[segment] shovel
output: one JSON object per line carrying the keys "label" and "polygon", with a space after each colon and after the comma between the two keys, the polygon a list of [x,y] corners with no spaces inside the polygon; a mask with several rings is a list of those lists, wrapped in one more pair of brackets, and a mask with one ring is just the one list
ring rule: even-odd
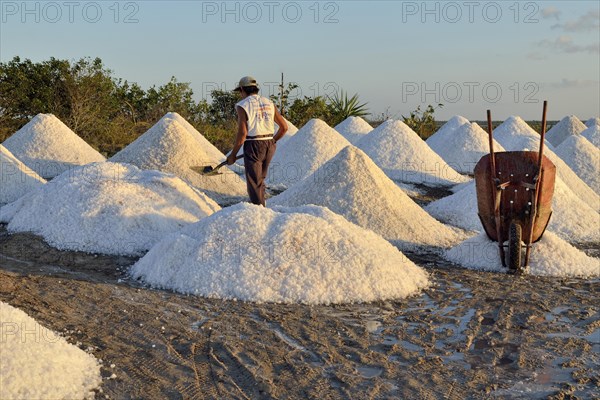
{"label": "shovel", "polygon": [[[199,174],[207,176],[215,175],[219,174],[219,169],[227,164],[227,161],[223,161],[223,162],[214,167],[209,165],[203,166],[191,166],[190,169]],[[236,160],[241,159],[244,155],[240,155],[236,157]]]}

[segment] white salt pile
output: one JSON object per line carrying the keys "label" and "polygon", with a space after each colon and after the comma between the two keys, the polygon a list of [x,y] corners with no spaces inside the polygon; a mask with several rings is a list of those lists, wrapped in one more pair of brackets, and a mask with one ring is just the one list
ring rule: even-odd
{"label": "white salt pile", "polygon": [[312,204],[326,207],[354,223],[377,233],[394,244],[404,249],[411,249],[422,246],[448,247],[466,238],[463,233],[442,224],[430,216],[385,175],[364,152],[353,146],[348,146],[321,167],[313,174],[284,192],[270,200],[269,205],[296,206]]}
{"label": "white salt pile", "polygon": [[600,125],[594,125],[581,132],[581,136],[585,137],[587,139],[595,146],[600,148]]}
{"label": "white salt pile", "polygon": [[311,174],[345,147],[351,144],[346,139],[320,119],[312,119],[289,139],[285,146],[278,146],[277,150],[269,168],[269,174],[267,178],[267,184],[271,186],[280,186],[289,187],[305,178]]}
{"label": "white salt pile", "polygon": [[508,151],[521,150],[520,147],[524,137],[527,138],[537,140],[538,146],[539,148],[540,135],[532,128],[519,116],[511,116],[493,130],[493,138],[499,143]]}
{"label": "white salt pile", "polygon": [[585,126],[588,128],[595,126],[600,126],[600,117],[592,117],[585,122]]}
{"label": "white salt pile", "polygon": [[387,299],[396,299],[415,294],[428,285],[427,273],[406,258],[402,253],[379,235],[350,223],[342,217],[323,207],[311,206],[269,209],[245,203],[242,203],[225,209],[190,226],[160,242],[132,267],[131,274],[155,287],[171,289],[180,292],[215,298],[236,299],[247,301],[319,304],[366,302]]}
{"label": "white salt pile", "polygon": [[191,170],[190,166],[216,165],[223,161],[226,156],[215,156],[214,151],[207,150],[206,146],[197,139],[197,135],[193,134],[175,119],[168,117],[164,117],[146,132],[125,148],[113,156],[109,161],[124,163],[129,163],[146,170],[157,170],[172,173],[183,179],[193,186],[201,190],[214,200],[223,205],[234,203],[246,198],[246,185],[239,176],[226,166],[222,167],[219,175],[208,176],[199,174]]}
{"label": "white salt pile", "polygon": [[100,366],[94,357],[68,342],[56,333],[42,326],[35,320],[22,311],[0,301],[0,322],[2,338],[0,342],[0,399],[81,399],[94,397],[93,389],[99,387],[102,382]]}
{"label": "white salt pile", "polygon": [[[555,187],[552,205],[553,212],[549,224],[548,229],[566,240],[573,242],[595,242],[600,241],[600,216],[597,211],[579,199],[567,185],[557,176],[555,183]],[[427,205],[424,209],[434,217],[446,223],[468,230],[483,231],[478,215],[478,211],[475,182],[474,181],[452,195],[438,200]]]}
{"label": "white salt pile", "polygon": [[59,249],[121,255],[140,255],[169,233],[174,232],[220,209],[218,205],[205,195],[171,174],[141,170],[132,165],[104,162],[80,167],[64,173],[53,180],[12,203],[0,208],[0,222],[8,222],[8,230],[12,232],[25,231],[41,235],[50,245]]}
{"label": "white salt pile", "polygon": [[[430,146],[435,152],[439,155],[452,167],[459,172],[467,174],[473,174],[475,166],[483,156],[489,153],[489,135],[476,123],[466,123],[452,131],[446,130],[440,134]],[[498,142],[494,141],[494,151],[499,152],[505,150]]]}
{"label": "white salt pile", "polygon": [[22,163],[2,145],[0,145],[0,205],[12,202],[38,186],[43,185],[46,181],[37,174]]}
{"label": "white salt pile", "polygon": [[547,131],[546,136],[547,140],[555,147],[559,146],[562,142],[570,136],[579,134],[587,128],[575,115],[570,115],[565,117],[550,129]]}
{"label": "white salt pile", "polygon": [[[287,124],[288,128],[285,135],[276,143],[279,148],[283,145],[300,130],[293,124],[288,120],[284,118]],[[275,133],[278,131],[279,127],[276,123],[275,126]]]}
{"label": "white salt pile", "polygon": [[600,150],[596,147],[587,139],[580,135],[571,135],[556,148],[556,154],[589,186],[598,194],[600,194]]}
{"label": "white salt pile", "polygon": [[432,135],[425,142],[433,149],[442,147],[446,141],[456,129],[465,124],[471,122],[463,116],[457,115],[450,119],[443,125]]}
{"label": "white salt pile", "polygon": [[373,127],[360,117],[350,116],[343,121],[336,125],[334,129],[337,131],[351,143],[355,144],[367,134],[373,130]]}
{"label": "white salt pile", "polygon": [[203,135],[195,128],[184,118],[179,114],[175,112],[169,112],[163,116],[161,120],[164,119],[173,119],[183,126],[189,133],[197,139],[200,144],[202,148],[204,153],[206,153],[209,158],[216,160],[224,160],[225,158],[224,154],[217,148]]}
{"label": "white salt pile", "polygon": [[403,122],[396,120],[388,120],[375,129],[356,144],[392,179],[410,183],[422,183],[430,186],[445,185],[450,185],[467,181],[469,178],[462,176],[450,166],[438,155],[409,127]]}
{"label": "white salt pile", "polygon": [[[546,232],[540,241],[534,244],[531,253],[528,272],[533,275],[564,277],[579,277],[588,278],[600,276],[600,260],[589,256],[574,247],[551,232]],[[484,233],[480,235],[469,239],[457,246],[447,251],[444,256],[448,260],[470,269],[503,272],[507,271],[501,264],[497,242],[490,241]]]}
{"label": "white salt pile", "polygon": [[57,118],[51,114],[38,114],[32,120],[3,142],[4,146],[17,158],[43,178],[52,178],[71,168],[85,164],[106,160],[103,156],[95,150]]}

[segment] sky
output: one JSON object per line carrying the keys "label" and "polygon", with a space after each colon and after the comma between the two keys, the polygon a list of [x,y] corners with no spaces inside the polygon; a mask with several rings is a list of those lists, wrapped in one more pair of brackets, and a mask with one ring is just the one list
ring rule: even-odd
{"label": "sky", "polygon": [[486,109],[491,109],[495,120],[518,114],[528,120],[541,119],[542,101],[549,100],[549,120],[555,120],[574,113],[583,120],[600,114],[600,2],[595,1],[227,1],[10,1],[0,0],[0,61],[6,62],[17,56],[37,61],[55,58],[74,60],[84,57],[100,57],[115,76],[147,87],[165,84],[174,75],[180,82],[190,82],[197,99],[208,98],[212,88],[232,89],[240,76],[253,75],[260,83],[264,94],[273,94],[283,72],[285,82],[294,82],[300,86],[291,96],[331,95],[342,89],[350,94],[358,93],[361,101],[366,102],[373,117],[386,116],[398,119],[420,106],[443,104],[435,113],[437,119],[445,119],[458,114],[473,120],[484,120]]}

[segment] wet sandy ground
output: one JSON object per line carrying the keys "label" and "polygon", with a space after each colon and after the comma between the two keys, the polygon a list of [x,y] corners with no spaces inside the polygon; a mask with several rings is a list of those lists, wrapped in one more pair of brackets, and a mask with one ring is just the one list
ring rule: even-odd
{"label": "wet sandy ground", "polygon": [[0,226],[0,299],[27,312],[45,326],[63,334],[72,343],[90,351],[102,361],[104,382],[95,397],[117,399],[258,399],[382,399],[549,398],[553,399],[600,398],[600,281],[513,276],[462,270],[434,256],[409,256],[430,271],[434,285],[419,296],[404,300],[340,306],[314,306],[246,303],[208,299],[149,289],[128,278],[126,272],[133,259],[58,251],[47,246],[40,238],[27,234],[8,235],[4,226]]}

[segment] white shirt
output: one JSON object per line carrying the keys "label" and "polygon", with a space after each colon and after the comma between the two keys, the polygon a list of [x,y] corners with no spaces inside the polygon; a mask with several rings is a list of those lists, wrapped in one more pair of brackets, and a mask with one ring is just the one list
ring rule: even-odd
{"label": "white shirt", "polygon": [[[275,107],[273,103],[270,99],[255,94],[247,97],[236,104],[236,107],[240,107],[245,110],[248,119],[247,124],[248,130],[247,139],[252,140],[268,140],[272,139],[275,130],[274,123]],[[263,137],[255,138],[258,136],[262,136],[265,135],[269,135],[269,137]]]}

